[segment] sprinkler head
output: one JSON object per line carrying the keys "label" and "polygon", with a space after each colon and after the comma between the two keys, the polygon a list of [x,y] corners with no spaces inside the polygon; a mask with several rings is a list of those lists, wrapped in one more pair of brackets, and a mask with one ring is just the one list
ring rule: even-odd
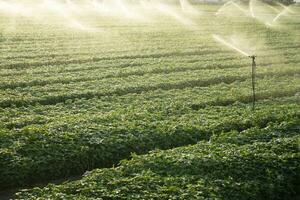
{"label": "sprinkler head", "polygon": [[251,58],[253,61],[255,60],[257,56],[256,55],[252,55],[247,57]]}

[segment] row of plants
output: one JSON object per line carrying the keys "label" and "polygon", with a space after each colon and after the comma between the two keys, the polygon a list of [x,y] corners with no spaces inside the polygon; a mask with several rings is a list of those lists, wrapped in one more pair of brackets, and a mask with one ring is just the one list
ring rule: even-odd
{"label": "row of plants", "polygon": [[[139,113],[135,110],[117,110],[113,113],[91,117],[78,115],[76,119],[68,118],[41,126],[37,125],[27,126],[21,129],[11,131],[2,129],[0,136],[1,145],[0,156],[0,188],[30,185],[35,183],[82,173],[95,168],[108,167],[129,156],[131,152],[140,153],[145,153],[156,148],[165,149],[196,143],[200,140],[208,140],[213,133],[217,134],[225,131],[236,130],[241,131],[256,126],[262,128],[274,123],[289,123],[293,121],[299,122],[299,105],[289,103],[283,106],[270,103],[269,105],[260,105],[254,115],[243,106],[221,107],[214,109],[210,108],[192,113],[180,114],[180,110],[173,108],[155,114]],[[170,112],[171,116],[167,117]]]}
{"label": "row of plants", "polygon": [[66,182],[60,185],[50,184],[43,188],[34,188],[16,193],[16,199],[221,199],[234,199],[238,200],[245,199],[294,199],[299,193],[298,187],[300,178],[299,151],[300,140],[299,133],[299,120],[293,120],[276,124],[273,123],[263,129],[256,127],[240,132],[235,131],[214,136],[215,138],[208,142],[203,141],[191,146],[177,148],[170,150],[156,150],[142,156],[133,154],[131,160],[123,160],[118,168],[98,169],[88,172],[78,181]]}
{"label": "row of plants", "polygon": [[[278,46],[286,44],[287,41],[285,39],[288,33],[275,30],[271,30],[246,17],[241,17],[237,19],[223,20],[214,17],[205,15],[205,18],[212,18],[209,20],[199,20],[198,22],[205,27],[201,31],[196,33],[183,27],[179,28],[167,25],[167,29],[162,29],[166,26],[160,25],[156,29],[151,26],[144,26],[145,30],[139,34],[140,28],[126,30],[122,24],[117,25],[116,32],[121,30],[124,38],[117,34],[111,34],[112,38],[108,41],[104,40],[95,40],[99,35],[86,34],[75,34],[71,32],[59,31],[49,34],[50,30],[42,30],[46,32],[39,34],[32,37],[31,26],[22,27],[28,31],[27,35],[21,39],[12,43],[8,40],[1,44],[4,54],[8,59],[4,59],[0,66],[14,68],[14,65],[21,70],[27,67],[24,66],[32,67],[43,63],[48,65],[57,63],[67,63],[66,59],[71,57],[76,59],[70,59],[69,62],[82,62],[75,60],[82,56],[82,60],[92,61],[91,55],[97,55],[100,60],[108,55],[115,59],[113,55],[120,57],[120,54],[131,52],[132,55],[124,55],[131,57],[141,52],[146,53],[153,53],[153,49],[162,51],[166,49],[166,45],[171,49],[196,49],[200,49],[214,50],[218,51],[218,47],[215,42],[211,39],[210,34],[216,32],[221,32],[232,31],[232,29],[250,32],[254,25],[260,33],[260,37],[264,38],[272,33],[272,41],[271,46],[274,45]],[[126,37],[130,37],[133,32],[140,36],[130,40]],[[80,51],[74,44],[74,38],[80,45]],[[21,56],[25,54],[30,54],[30,47],[33,52],[31,56]],[[179,37],[182,31],[188,37]],[[244,23],[250,24],[252,26],[240,26]],[[207,22],[213,19],[214,26]],[[223,25],[232,27],[229,29],[225,29]],[[153,34],[160,34],[159,37],[153,37]],[[40,52],[45,52],[44,56],[40,55]],[[113,26],[115,22],[111,22],[109,25]],[[35,41],[35,46],[32,46],[32,41]],[[113,41],[118,39],[118,44]],[[141,40],[144,45],[140,45]],[[9,38],[14,36],[5,36]],[[99,57],[99,54],[104,57]],[[118,45],[121,44],[122,48]],[[51,36],[49,40],[49,35]],[[17,50],[20,52],[15,52]]]}
{"label": "row of plants", "polygon": [[[226,60],[217,59],[214,61],[206,62],[208,61],[200,61],[191,63],[187,63],[184,61],[179,62],[176,58],[174,61],[169,60],[158,63],[152,60],[147,60],[143,59],[143,60],[132,62],[131,60],[127,65],[123,63],[116,64],[119,62],[116,61],[112,64],[108,64],[103,66],[98,63],[95,63],[86,67],[81,66],[81,68],[77,68],[77,71],[73,70],[69,72],[68,71],[50,72],[46,71],[46,73],[40,74],[37,75],[33,69],[33,73],[21,74],[18,76],[14,74],[15,79],[12,80],[10,76],[3,77],[2,84],[0,87],[0,89],[14,89],[18,87],[22,87],[41,86],[54,84],[59,83],[67,84],[72,83],[113,78],[133,76],[142,76],[146,74],[166,74],[179,72],[186,71],[190,71],[202,69],[204,70],[223,69],[238,68],[243,67],[240,62],[234,63],[228,59]],[[268,65],[268,63],[260,63],[263,65]],[[76,66],[72,66],[73,68]]]}
{"label": "row of plants", "polygon": [[[243,82],[235,82],[231,84],[219,84],[208,87],[189,87],[176,89],[164,90],[159,89],[138,94],[133,93],[122,96],[108,96],[97,98],[67,100],[64,104],[60,103],[55,105],[37,105],[22,107],[17,107],[1,108],[0,111],[4,114],[0,116],[1,123],[0,124],[1,127],[7,127],[16,128],[28,125],[32,123],[37,123],[59,121],[65,117],[79,114],[89,116],[97,115],[122,109],[128,107],[132,109],[137,109],[137,112],[158,112],[165,109],[169,104],[177,105],[177,107],[182,107],[196,109],[204,108],[210,106],[222,106],[231,105],[237,102],[248,103],[252,101],[250,84],[251,80],[247,80]],[[270,77],[260,78],[257,84],[257,100],[280,98],[297,98],[297,93],[299,93],[299,77],[283,76],[281,77]],[[186,110],[187,114],[191,110]],[[281,85],[285,85],[283,89]]]}
{"label": "row of plants", "polygon": [[[89,65],[95,63],[95,62],[106,63],[109,61],[122,62],[127,59],[136,60],[140,59],[143,60],[148,58],[167,59],[171,56],[174,60],[180,56],[197,56],[202,58],[205,57],[211,57],[211,54],[214,53],[216,57],[222,57],[222,54],[225,54],[229,52],[224,48],[221,52],[216,42],[213,48],[205,43],[204,46],[200,45],[195,45],[188,48],[184,51],[182,49],[178,50],[174,49],[174,47],[172,51],[166,51],[165,49],[159,50],[163,53],[154,53],[150,49],[149,52],[140,50],[139,52],[135,53],[133,52],[131,56],[126,51],[127,55],[121,55],[125,53],[116,50],[116,55],[112,55],[111,51],[108,57],[101,52],[95,53],[88,53],[83,50],[80,52],[67,55],[62,54],[58,57],[51,56],[51,52],[48,52],[44,62],[39,61],[35,58],[31,58],[27,61],[21,58],[15,59],[8,58],[6,63],[4,58],[3,60],[1,69],[8,71],[11,67],[11,71],[20,72],[20,71],[42,69],[46,66],[59,66],[74,65],[78,64],[83,65]],[[284,50],[291,54],[296,53],[295,50],[288,45],[287,44],[278,42],[281,45],[271,46],[275,41],[272,41],[272,43],[268,44],[269,47],[262,48],[258,50],[261,58],[268,56],[268,52],[273,51]],[[18,68],[13,71],[14,66]],[[292,45],[297,46],[297,42]],[[68,60],[64,59],[68,56]],[[155,48],[153,46],[148,48]],[[207,39],[212,40],[208,37]]]}
{"label": "row of plants", "polygon": [[[218,56],[221,56],[221,54],[228,53],[225,48],[220,50],[217,43],[213,41],[209,36],[205,39],[211,42],[209,43],[202,43],[192,46],[188,48],[181,49],[174,47],[170,47],[171,51],[169,49],[168,51],[162,47],[155,47],[156,53],[153,53],[154,44],[146,48],[148,49],[140,48],[137,50],[128,51],[124,50],[112,50],[113,47],[107,48],[107,50],[87,49],[81,48],[77,53],[76,51],[66,52],[66,47],[62,48],[61,53],[52,53],[50,49],[45,51],[44,55],[40,55],[36,52],[31,53],[34,55],[18,55],[17,53],[11,52],[12,56],[8,56],[11,54],[6,53],[3,55],[7,55],[7,58],[2,58],[2,62],[0,66],[1,69],[13,69],[17,70],[32,69],[36,69],[46,65],[86,64],[89,64],[98,61],[117,60],[132,59],[159,58],[159,57],[163,58],[183,56],[203,55],[208,56],[213,52],[218,53]],[[269,53],[263,50],[267,49],[270,51],[275,51],[279,48],[283,49],[292,53],[296,51],[288,47],[291,46],[281,42],[284,36],[282,36],[276,40],[281,45],[271,46],[275,42],[273,37],[272,43],[266,45],[266,47],[262,47],[259,50],[262,56]],[[67,57],[68,58],[74,58],[67,60],[62,60]],[[295,46],[300,45],[297,43],[292,44]],[[200,43],[203,39],[205,38],[200,38]],[[185,45],[183,44],[179,44],[180,46]]]}
{"label": "row of plants", "polygon": [[19,70],[9,69],[0,71],[2,76],[4,77],[14,76],[18,77],[34,75],[34,74],[47,75],[44,77],[51,76],[57,74],[75,72],[81,72],[97,70],[106,69],[108,70],[112,68],[116,69],[125,69],[131,67],[135,67],[139,66],[143,67],[147,66],[151,68],[153,64],[159,64],[169,66],[171,65],[178,66],[190,63],[191,62],[198,62],[203,64],[205,62],[210,61],[214,62],[218,60],[220,61],[224,61],[232,59],[232,54],[226,53],[228,54],[221,54],[216,58],[206,57],[200,60],[199,60],[198,56],[174,57],[167,57],[162,59],[148,58],[137,58],[133,60],[131,59],[94,60],[91,57],[91,62],[83,64],[77,63],[66,65],[46,65],[48,66],[43,65],[31,69],[29,68],[17,69]]}
{"label": "row of plants", "polygon": [[[89,67],[83,67],[79,63],[80,68],[74,69],[76,65],[72,65],[72,70],[64,69],[59,71],[49,72],[49,69],[44,72],[32,70],[25,73],[18,72],[18,74],[13,73],[12,75],[2,77],[2,84],[0,89],[13,89],[20,87],[41,86],[60,83],[63,84],[88,81],[131,76],[142,76],[146,74],[167,74],[185,71],[196,71],[200,69],[207,70],[227,69],[244,67],[248,65],[248,60],[244,59],[241,62],[238,58],[234,63],[230,57],[210,60],[202,60],[193,62],[189,61],[193,58],[189,58],[188,64],[185,59],[180,61],[177,59],[169,60],[157,63],[153,59],[149,60],[143,59],[139,61],[129,61],[127,65],[124,62],[117,64],[120,61],[117,61],[103,65],[98,63],[89,64]],[[288,67],[292,64],[289,62],[285,63],[281,61],[267,61],[260,57],[259,66],[278,67]],[[297,62],[296,58],[293,62]],[[10,76],[13,75],[14,79]]]}
{"label": "row of plants", "polygon": [[[162,74],[138,76],[133,76],[100,80],[72,83],[66,85],[62,84],[55,84],[43,86],[35,86],[23,88],[18,88],[8,91],[9,90],[1,91],[3,97],[0,102],[0,107],[24,106],[38,103],[44,105],[51,105],[78,98],[92,98],[113,95],[121,96],[133,93],[141,93],[160,89],[164,90],[179,89],[190,87],[202,87],[224,83],[232,83],[236,81],[243,81],[247,80],[249,76],[249,72],[248,68],[238,68],[234,70],[219,69],[212,72],[208,70],[202,70],[187,72],[180,72],[168,74]],[[298,73],[298,68],[294,69],[271,69],[263,70],[266,72],[261,72],[257,77],[289,75],[293,76]]]}
{"label": "row of plants", "polygon": [[[196,112],[205,113],[202,109],[212,109],[211,106],[217,107],[220,106],[228,106],[236,104],[247,103],[240,109],[245,109],[252,100],[250,85],[250,80],[245,82],[237,82],[229,85],[225,84],[216,85],[206,88],[189,88],[173,90],[157,90],[140,94],[132,94],[126,95],[121,98],[118,96],[109,96],[96,99],[76,99],[73,101],[68,101],[63,104],[50,105],[46,106],[41,105],[37,105],[25,107],[15,107],[0,109],[0,113],[4,114],[0,116],[0,128],[17,129],[33,124],[44,125],[49,123],[53,124],[71,120],[80,124],[85,119],[91,119],[95,117],[112,115],[114,113],[118,113],[126,118],[129,110],[137,113],[141,116],[156,115],[163,112],[167,112],[166,118],[178,116],[185,114],[189,114],[198,115]],[[276,80],[268,79],[260,82],[257,95],[257,99],[265,103],[272,101],[295,103],[299,102],[299,96],[297,96],[299,89],[295,83],[289,79],[283,77],[283,79],[273,78]],[[135,120],[144,120],[144,116],[140,118]],[[280,86],[285,85],[284,91]],[[268,89],[271,84],[273,89]],[[276,86],[273,81],[277,82]]]}
{"label": "row of plants", "polygon": [[[71,64],[92,64],[97,61],[105,62],[110,61],[122,60],[131,59],[144,59],[148,57],[155,57],[152,51],[144,51],[140,50],[139,52],[129,54],[121,55],[125,53],[116,50],[116,55],[110,55],[113,53],[109,52],[109,56],[105,56],[102,52],[94,53],[85,52],[83,48],[80,52],[76,53],[71,53],[67,54],[62,52],[59,57],[51,55],[51,51],[45,53],[48,59],[44,62],[37,62],[38,59],[34,58],[30,58],[27,62],[20,55],[20,58],[7,58],[8,63],[4,62],[5,59],[3,57],[2,67],[0,68],[4,69],[9,70],[9,68],[13,69],[13,65],[20,66],[13,71],[27,70],[31,69],[32,70],[38,69],[42,67],[53,65]],[[218,46],[214,41],[214,46],[212,47],[206,44],[193,46],[187,49],[179,55],[191,56],[196,55],[200,56],[205,52],[206,52],[205,56],[208,57],[214,49],[216,53]],[[285,49],[291,54],[296,51],[288,48],[285,43],[281,43],[280,45],[267,48],[270,51],[274,51],[278,48]],[[176,59],[176,54],[180,53],[173,50],[176,49],[172,48],[173,52],[167,51],[166,53],[164,49],[160,50],[165,54],[165,58],[171,57],[173,54],[173,58]],[[66,57],[77,57],[75,59],[62,63],[61,59]],[[222,57],[222,54],[228,53],[225,48],[224,51],[219,51],[218,57]],[[268,53],[268,52],[262,50],[260,57]],[[297,43],[293,44],[297,46]],[[37,55],[36,55],[38,57],[42,57]],[[101,57],[98,55],[101,54]],[[49,59],[50,56],[51,62]],[[154,48],[153,47],[148,48]],[[57,60],[57,62],[54,61]]]}

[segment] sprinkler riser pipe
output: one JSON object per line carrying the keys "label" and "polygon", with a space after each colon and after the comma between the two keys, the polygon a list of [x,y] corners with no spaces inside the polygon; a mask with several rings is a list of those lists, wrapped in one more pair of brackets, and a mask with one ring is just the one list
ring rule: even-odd
{"label": "sprinkler riser pipe", "polygon": [[248,57],[252,59],[252,67],[251,71],[252,75],[252,108],[253,112],[255,110],[256,96],[255,86],[256,72],[256,60],[255,62],[256,56],[254,55]]}

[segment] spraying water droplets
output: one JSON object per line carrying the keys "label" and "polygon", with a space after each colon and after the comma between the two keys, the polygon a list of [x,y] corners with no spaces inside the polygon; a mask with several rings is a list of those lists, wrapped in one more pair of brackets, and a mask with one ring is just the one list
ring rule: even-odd
{"label": "spraying water droplets", "polygon": [[245,56],[248,56],[249,58],[250,54],[248,53],[247,53],[231,43],[232,42],[227,41],[220,36],[216,34],[213,34],[212,37],[218,42],[236,51]]}
{"label": "spraying water droplets", "polygon": [[275,26],[277,21],[283,16],[287,16],[289,14],[294,14],[293,10],[289,7],[282,4],[278,3],[277,4],[281,9],[265,3],[257,1],[258,0],[250,0],[249,3],[248,9],[241,5],[235,1],[229,1],[219,8],[215,15],[219,16],[220,15],[234,16],[237,14],[232,11],[235,10],[242,12],[245,16],[251,17],[264,24],[269,27],[273,27]]}
{"label": "spraying water droplets", "polygon": [[[66,0],[62,1],[56,0],[42,0],[32,3],[17,1],[8,1],[0,0],[0,12],[12,17],[22,16],[41,22],[45,21],[51,23],[55,17],[60,19],[62,25],[84,31],[93,31],[97,30],[91,26],[83,20],[85,16],[94,13],[94,16],[108,17],[112,17],[132,22],[151,23],[160,20],[161,15],[171,18],[176,22],[188,28],[198,29],[199,27],[195,18],[203,14],[203,13],[187,0],[177,0],[177,4],[170,4],[162,0],[140,0],[136,1],[122,0],[88,0],[82,1]],[[250,0],[249,5],[236,0],[230,0],[220,7],[215,14],[217,16],[241,17],[241,15],[252,18],[269,27],[273,27],[278,26],[281,18],[295,12],[291,8],[282,4],[278,3],[276,7],[254,0]],[[45,15],[49,13],[49,17]]]}

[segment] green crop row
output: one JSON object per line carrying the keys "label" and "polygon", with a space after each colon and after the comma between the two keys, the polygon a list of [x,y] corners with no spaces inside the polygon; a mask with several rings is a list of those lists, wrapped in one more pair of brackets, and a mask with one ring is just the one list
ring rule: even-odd
{"label": "green crop row", "polygon": [[[211,70],[226,69],[230,70],[233,68],[241,68],[250,65],[244,61],[242,64],[241,62],[235,63],[228,59],[225,60],[216,59],[215,61],[211,60],[210,62],[197,61],[192,63],[181,62],[177,60],[173,61],[169,60],[158,63],[153,62],[149,64],[142,59],[142,63],[133,63],[132,61],[128,64],[120,64],[116,66],[117,61],[115,61],[114,66],[111,65],[101,66],[93,64],[88,67],[82,68],[75,71],[74,68],[71,72],[65,71],[55,72],[55,74],[46,72],[37,76],[37,75],[34,69],[32,74],[30,71],[18,77],[15,73],[13,81],[10,76],[2,77],[2,85],[0,85],[0,89],[14,89],[19,87],[42,86],[59,83],[62,84],[99,80],[111,78],[119,78],[131,76],[140,76],[152,74],[169,74],[179,72],[197,71],[201,69],[206,70]],[[290,60],[286,63],[282,61],[272,62],[260,61],[260,67],[266,66],[271,67],[287,67],[291,65]],[[297,60],[293,61],[297,63]],[[90,73],[92,69],[93,73]]]}
{"label": "green crop row", "polygon": [[[64,118],[80,114],[79,118],[97,116],[110,112],[115,112],[124,113],[120,110],[129,107],[139,113],[153,113],[162,111],[167,108],[171,104],[177,106],[172,109],[186,108],[185,113],[191,113],[191,108],[195,110],[211,106],[225,106],[240,102],[245,103],[249,103],[252,101],[250,85],[250,80],[242,82],[236,82],[232,84],[220,84],[208,87],[188,87],[183,89],[159,90],[144,92],[140,94],[130,94],[123,96],[109,96],[100,98],[82,99],[75,99],[72,101],[68,100],[65,104],[60,104],[44,106],[40,105],[16,108],[15,107],[0,109],[0,112],[4,114],[0,116],[0,127],[13,128],[17,128],[36,123],[39,124],[60,121]],[[282,77],[268,77],[257,80],[257,99],[261,101],[274,98],[290,98],[298,100],[297,93],[299,93],[299,77],[284,76]],[[142,106],[140,102],[144,102]]]}
{"label": "green crop row", "polygon": [[[43,86],[34,86],[26,88],[17,88],[8,92],[7,90],[0,92],[3,94],[3,98],[0,102],[0,107],[20,106],[24,106],[38,103],[44,105],[51,105],[64,102],[70,99],[83,98],[92,98],[112,95],[116,95],[120,96],[133,93],[140,93],[160,89],[164,90],[181,89],[188,87],[201,87],[224,83],[232,83],[236,81],[244,81],[248,79],[248,68],[240,68],[234,70],[222,69],[211,71],[202,70],[189,72],[180,72],[168,74],[145,75],[141,77],[133,76],[118,78],[114,78],[103,80],[98,80],[74,83],[70,83],[66,85],[62,84],[55,84]],[[298,73],[298,69],[289,69],[277,70],[271,69],[257,75],[258,77],[288,75],[294,75]]]}
{"label": "green crop row", "polygon": [[122,161],[120,166],[116,168],[94,170],[85,174],[81,180],[55,185],[51,184],[43,188],[35,188],[17,193],[16,199],[132,199],[234,199],[238,200],[255,199],[294,199],[299,193],[297,186],[300,180],[299,149],[300,142],[299,133],[299,121],[273,125],[264,129],[254,128],[239,133],[235,132],[227,133],[209,142],[200,142],[194,146],[182,147],[165,151],[157,150],[143,156],[132,155],[132,159],[128,161]]}
{"label": "green crop row", "polygon": [[[299,124],[299,107],[290,103],[284,106],[276,106],[271,103],[271,105],[261,107],[257,110],[255,115],[251,115],[251,110],[245,109],[239,107],[225,108],[207,109],[207,115],[203,111],[193,114],[189,113],[164,120],[166,112],[148,116],[144,113],[144,120],[134,109],[133,111],[127,110],[127,117],[124,119],[120,112],[116,111],[115,115],[99,116],[92,118],[79,116],[80,121],[55,122],[52,126],[47,125],[43,126],[34,125],[25,127],[19,130],[10,131],[3,129],[0,135],[1,152],[0,153],[0,188],[29,185],[41,181],[64,177],[75,174],[79,174],[97,167],[105,167],[114,165],[120,160],[128,157],[131,152],[144,153],[155,148],[166,149],[189,144],[193,144],[200,140],[208,140],[213,133],[217,134],[223,131],[238,130],[245,130],[254,126],[263,128],[271,123],[289,123],[295,121]],[[174,108],[173,112],[181,112]]]}
{"label": "green crop row", "polygon": [[[243,82],[236,82],[232,84],[220,84],[208,87],[188,87],[183,89],[161,90],[157,90],[146,92],[139,94],[130,94],[123,96],[109,96],[100,98],[82,99],[75,99],[72,101],[68,100],[65,104],[47,105],[48,106],[38,105],[18,108],[14,107],[0,109],[3,114],[0,118],[1,122],[0,127],[12,129],[19,128],[32,124],[40,124],[60,122],[68,118],[77,119],[79,124],[83,118],[93,119],[93,117],[113,113],[126,114],[128,108],[144,115],[150,115],[164,111],[169,109],[168,117],[172,116],[173,111],[182,110],[178,113],[192,113],[191,109],[196,110],[212,106],[221,106],[232,105],[235,103],[251,103],[252,99],[251,95],[250,80]],[[295,103],[300,100],[296,93],[300,93],[299,82],[299,78],[295,77],[286,76],[282,77],[268,77],[264,79],[259,79],[257,87],[257,100],[261,101],[266,100],[280,101],[280,99],[276,100],[275,98],[288,99]]]}

